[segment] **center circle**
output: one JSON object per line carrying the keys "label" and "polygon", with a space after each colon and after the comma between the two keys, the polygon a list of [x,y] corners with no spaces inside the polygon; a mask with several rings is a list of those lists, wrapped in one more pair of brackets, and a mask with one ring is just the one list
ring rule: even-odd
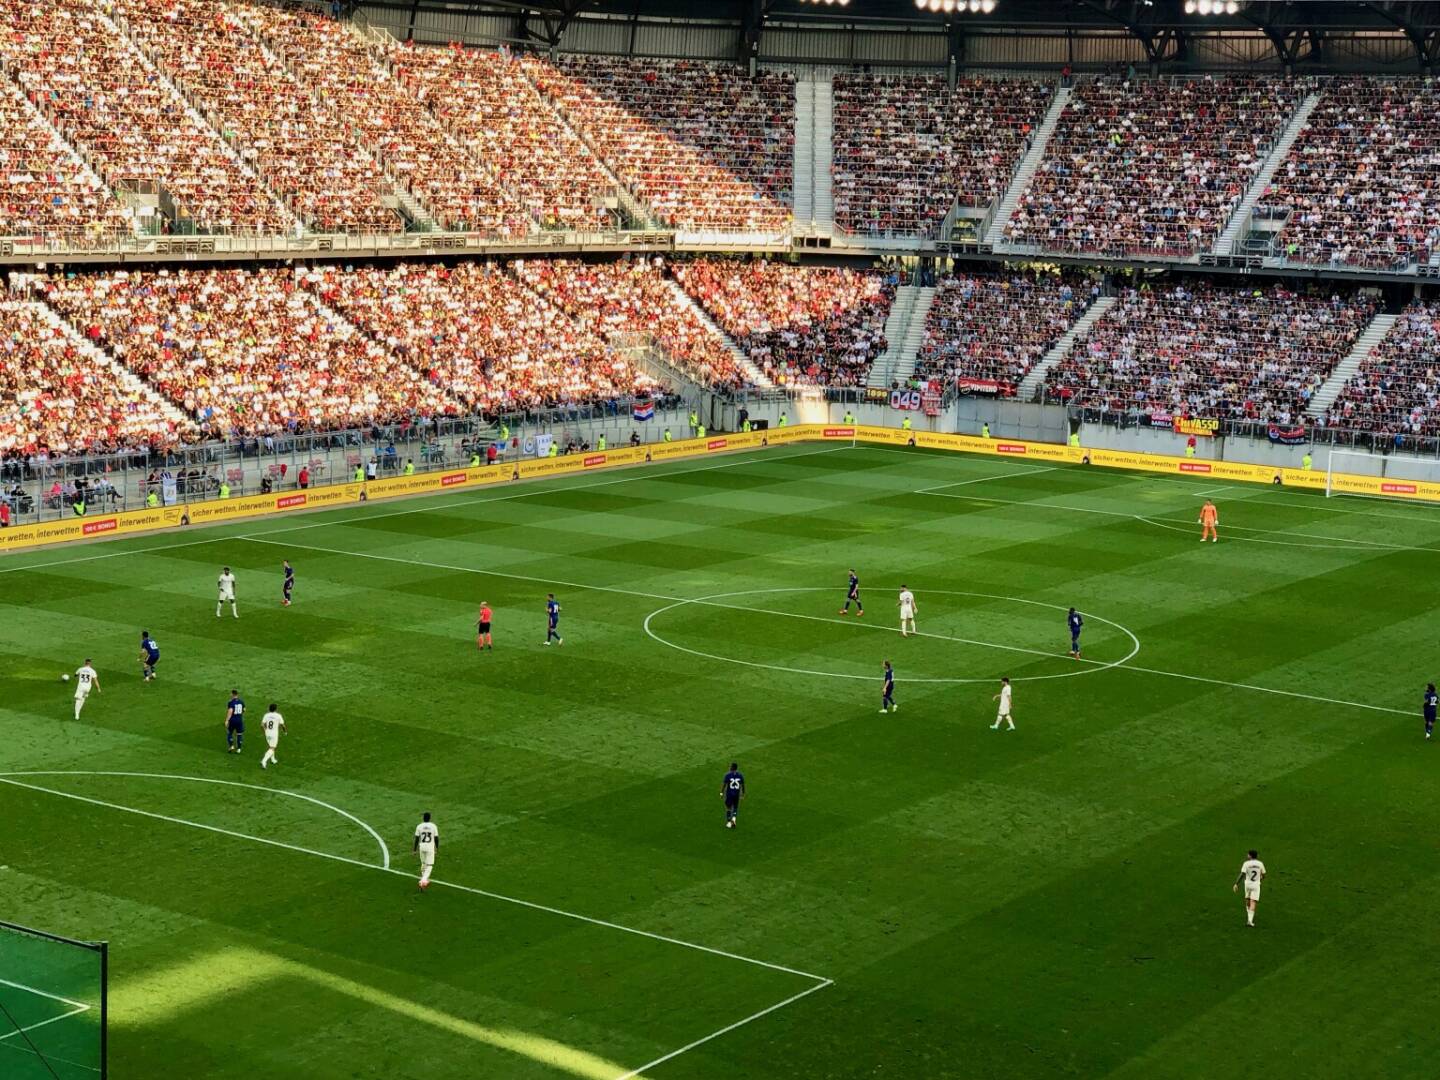
{"label": "center circle", "polygon": [[[833,592],[832,587],[780,587],[764,589],[752,589],[714,594],[675,602],[652,611],[644,618],[643,629],[649,637],[663,645],[701,658],[755,668],[811,676],[875,682],[877,676],[831,672],[744,660],[696,650],[673,642],[654,630],[652,623],[657,617],[686,606],[701,605],[737,609],[738,605],[716,603],[734,597],[812,592]],[[1084,612],[1086,619],[1114,628],[1130,640],[1131,650],[1121,659],[1105,663],[1084,660],[1081,666],[1073,670],[1049,674],[1011,677],[1011,682],[1036,681],[1094,674],[1129,663],[1140,651],[1140,641],[1132,631],[1117,622]],[[1066,612],[1070,609],[1062,605],[1002,595],[956,590],[926,589],[925,594],[969,597],[1002,601]],[[946,638],[957,643],[1058,658],[1064,654],[970,639]],[[995,682],[998,676],[990,677],[924,677],[903,679],[907,683],[962,684]],[[838,620],[824,617],[746,608],[747,612],[801,618],[835,624]]]}

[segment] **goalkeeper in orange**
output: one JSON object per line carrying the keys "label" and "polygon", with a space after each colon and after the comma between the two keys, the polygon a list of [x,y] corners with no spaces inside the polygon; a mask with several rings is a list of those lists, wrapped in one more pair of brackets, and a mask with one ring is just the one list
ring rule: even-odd
{"label": "goalkeeper in orange", "polygon": [[1201,543],[1208,539],[1214,542],[1218,541],[1217,527],[1218,523],[1218,510],[1211,500],[1207,498],[1201,508],[1199,522],[1202,526]]}

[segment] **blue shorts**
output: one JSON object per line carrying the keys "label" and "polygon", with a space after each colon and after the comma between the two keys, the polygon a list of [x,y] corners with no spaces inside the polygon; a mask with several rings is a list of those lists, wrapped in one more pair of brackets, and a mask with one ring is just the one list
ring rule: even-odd
{"label": "blue shorts", "polygon": [[738,792],[727,792],[725,796],[725,805],[727,809],[737,809],[740,801],[740,796]]}
{"label": "blue shorts", "polygon": [[160,661],[160,655],[158,652],[153,654],[147,654],[145,663],[152,668]]}
{"label": "blue shorts", "polygon": [[243,719],[239,718],[230,718],[227,723],[227,730],[236,733],[243,733],[245,729]]}

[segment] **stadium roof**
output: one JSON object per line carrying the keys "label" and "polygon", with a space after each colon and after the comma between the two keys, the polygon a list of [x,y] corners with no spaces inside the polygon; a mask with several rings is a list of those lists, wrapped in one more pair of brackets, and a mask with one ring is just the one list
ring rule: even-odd
{"label": "stadium roof", "polygon": [[522,15],[536,40],[558,42],[566,26],[578,16],[595,15],[727,22],[750,35],[762,34],[766,22],[862,28],[866,23],[950,28],[954,31],[1126,31],[1141,41],[1152,56],[1162,56],[1190,33],[1230,30],[1266,34],[1283,60],[1294,60],[1333,32],[1372,32],[1401,34],[1409,41],[1424,66],[1440,63],[1440,0],[1245,0],[1234,5],[1215,3],[1216,13],[1201,14],[1209,0],[994,0],[993,12],[970,11],[967,0],[954,0],[960,11],[919,9],[913,0],[765,0],[386,0],[373,0],[378,6],[424,10],[464,10]]}

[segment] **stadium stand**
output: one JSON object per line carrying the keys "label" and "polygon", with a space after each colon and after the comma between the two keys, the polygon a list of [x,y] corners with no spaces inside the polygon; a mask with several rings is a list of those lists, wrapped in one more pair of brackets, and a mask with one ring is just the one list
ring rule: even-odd
{"label": "stadium stand", "polygon": [[518,260],[512,265],[518,277],[538,293],[548,298],[575,320],[607,340],[611,334],[646,334],[674,363],[704,385],[737,389],[748,382],[721,339],[712,332],[666,283],[663,260],[657,257],[593,264],[562,260]]}
{"label": "stadium stand", "polygon": [[792,267],[764,261],[702,260],[675,264],[674,276],[727,333],[731,335],[759,369],[777,385],[859,386],[865,383],[871,366],[886,346],[883,328],[896,290],[879,272],[823,267]]}
{"label": "stadium stand", "polygon": [[397,45],[386,56],[398,81],[433,113],[437,121],[477,160],[487,163],[498,186],[523,206],[530,217],[543,228],[593,229],[614,225],[613,212],[605,206],[615,187],[591,152],[541,99],[526,75],[522,63],[507,52],[458,48],[419,48]]}
{"label": "stadium stand", "polygon": [[39,303],[11,295],[0,300],[0,336],[6,359],[0,366],[0,453],[32,456],[167,445],[193,432],[188,424],[167,415],[158,399],[137,381],[117,379],[115,373],[85,351],[60,327],[53,324]]}
{"label": "stadium stand", "polygon": [[1434,179],[1440,164],[1440,85],[1430,78],[1356,78],[1326,81],[1320,101],[1257,208],[1263,214],[1287,217],[1279,238],[1286,257],[1295,262],[1381,268],[1401,267],[1413,261],[1425,262],[1440,246],[1440,191]]}
{"label": "stadium stand", "polygon": [[1099,285],[1053,274],[962,275],[942,277],[926,319],[925,335],[917,359],[916,378],[1007,395],[1012,395],[1027,372],[1059,339],[1084,310]]}
{"label": "stadium stand", "polygon": [[850,233],[932,236],[956,200],[967,206],[984,206],[999,199],[1045,113],[1056,86],[1036,80],[972,78],[958,80],[952,92],[942,76],[882,77],[845,73],[834,78],[833,179],[836,223]]}
{"label": "stadium stand", "polygon": [[115,17],[130,38],[222,132],[274,192],[286,201],[313,232],[398,233],[402,228],[401,218],[382,201],[395,188],[366,150],[346,114],[297,81],[282,61],[248,29],[243,7],[217,6],[207,0],[114,0]]}
{"label": "stadium stand", "polygon": [[503,236],[524,236],[529,230],[529,215],[520,201],[484,164],[490,159],[463,149],[413,93],[382,66],[360,38],[343,24],[308,12],[254,5],[235,9],[240,15],[306,85],[334,107],[357,130],[364,146],[442,228]]}
{"label": "stadium stand", "polygon": [[1075,342],[1069,354],[1048,373],[1044,389],[1046,399],[1092,409],[1148,417],[1163,424],[1173,415],[1292,424],[1301,418],[1310,397],[1349,350],[1375,311],[1374,301],[1360,297],[1301,295],[1277,286],[1266,290],[1223,288],[1200,282],[1126,291],[1111,310]]}
{"label": "stadium stand", "polygon": [[604,341],[495,263],[464,263],[454,267],[402,264],[392,267],[320,268],[303,276],[303,284],[367,334],[387,352],[423,374],[426,386],[457,396],[467,411],[492,412],[628,398],[662,388]]}
{"label": "stadium stand", "polygon": [[105,349],[197,421],[204,435],[216,437],[341,428],[364,423],[461,412],[457,399],[401,364],[383,347],[323,309],[306,286],[317,284],[324,272],[275,268],[251,270],[120,271],[44,278],[40,293],[93,343]]}
{"label": "stadium stand", "polygon": [[1111,255],[1189,256],[1208,247],[1219,233],[1303,95],[1300,83],[1266,76],[1134,80],[1103,78],[1081,83],[1074,90],[1036,172],[1005,229],[1007,240],[1050,250],[1088,251]]}
{"label": "stadium stand", "polygon": [[692,61],[647,61],[639,63],[609,57],[569,55],[552,62],[526,56],[523,67],[543,95],[556,106],[595,151],[662,223],[684,230],[773,234],[789,227],[793,164],[794,118],[794,78],[787,73],[762,72],[753,80],[732,65]]}
{"label": "stadium stand", "polygon": [[0,81],[0,236],[44,238],[48,239],[112,237],[135,231],[131,217],[114,197],[44,124],[13,85]]}
{"label": "stadium stand", "polygon": [[[272,233],[289,231],[294,221],[225,147],[220,139],[118,32],[89,0],[56,0],[43,4],[24,2],[0,6],[0,53],[24,91],[113,190],[150,185],[172,198],[177,215],[204,232]],[[134,232],[134,224],[116,225],[114,212],[90,217],[82,223],[88,233]],[[134,211],[144,231],[160,231],[161,221],[146,223],[144,216],[153,206]],[[119,210],[119,203],[107,192],[107,201]]]}
{"label": "stadium stand", "polygon": [[1409,438],[1440,436],[1440,301],[1413,302],[1341,391],[1324,419],[1326,427],[1380,435],[1401,446]]}

